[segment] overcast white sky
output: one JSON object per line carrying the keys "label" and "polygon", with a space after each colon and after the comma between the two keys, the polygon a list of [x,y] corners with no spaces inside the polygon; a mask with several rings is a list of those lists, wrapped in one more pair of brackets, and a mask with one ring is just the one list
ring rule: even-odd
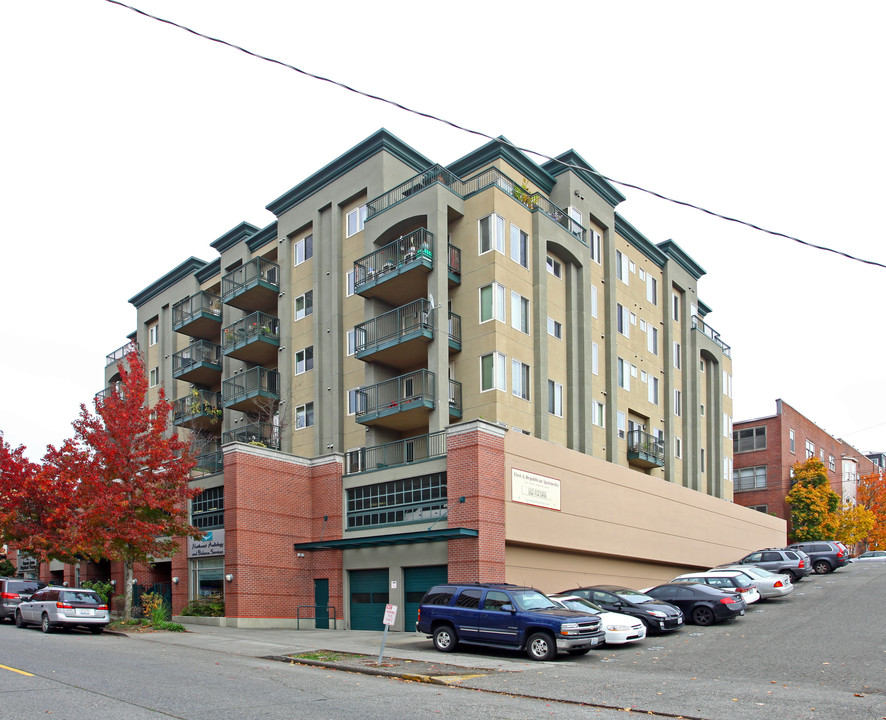
{"label": "overcast white sky", "polygon": [[[553,156],[572,147],[604,174],[816,243],[886,264],[882,210],[886,193],[884,90],[886,2],[561,2],[286,2],[282,0],[131,0],[138,8],[328,77]],[[69,423],[103,386],[104,359],[135,327],[136,311],[126,300],[190,256],[213,260],[210,243],[242,220],[263,226],[274,220],[265,205],[382,126],[437,163],[448,164],[485,141],[313,80],[99,0],[5,0],[0,7],[0,208],[4,272],[0,282],[0,428],[11,445],[25,444],[32,460],[73,433]],[[886,349],[881,326],[886,269],[860,264],[622,189],[628,199],[617,210],[654,243],[672,238],[706,270],[698,294],[713,310],[707,319],[733,349],[735,420],[772,415],[778,397],[862,451],[886,450],[882,362]]]}

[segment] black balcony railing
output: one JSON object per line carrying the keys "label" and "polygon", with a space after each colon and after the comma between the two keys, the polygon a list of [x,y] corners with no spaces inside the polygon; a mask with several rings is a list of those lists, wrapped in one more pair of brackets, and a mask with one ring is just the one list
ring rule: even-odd
{"label": "black balcony railing", "polygon": [[186,395],[175,400],[173,404],[173,421],[177,424],[200,418],[206,420],[211,424],[220,424],[223,414],[220,396],[218,392],[194,388]]}
{"label": "black balcony railing", "polygon": [[280,448],[280,436],[279,427],[271,423],[267,423],[257,422],[225,432],[222,436],[222,445],[234,442],[239,442],[279,450]]}
{"label": "black balcony railing", "polygon": [[221,450],[204,453],[195,457],[196,463],[192,470],[192,474],[200,476],[218,473],[223,470],[223,456]]}
{"label": "black balcony railing", "polygon": [[202,291],[173,305],[172,310],[172,327],[175,332],[197,319],[205,317],[213,318],[220,322],[222,314],[222,304],[219,296],[207,291]]}
{"label": "black balcony railing", "polygon": [[380,445],[362,448],[348,452],[346,456],[346,475],[428,460],[446,455],[446,430],[434,433],[417,436]]}
{"label": "black balcony railing", "polygon": [[698,330],[708,337],[722,349],[725,356],[731,357],[731,347],[720,339],[720,334],[707,324],[698,316],[692,316],[692,327],[697,330]]}
{"label": "black balcony railing", "polygon": [[408,198],[437,183],[453,189],[459,186],[461,182],[458,177],[439,165],[435,165],[420,173],[393,189],[367,203],[367,220]]}
{"label": "black balcony railing", "polygon": [[106,357],[106,367],[115,364],[124,359],[129,352],[138,351],[138,346],[134,343],[127,343],[127,344],[110,353]]}
{"label": "black balcony railing", "polygon": [[644,467],[663,467],[665,459],[665,445],[664,440],[640,430],[631,430],[627,432],[628,454],[629,461]]}
{"label": "black balcony railing", "polygon": [[356,344],[356,353],[359,358],[362,354],[374,352],[380,348],[421,337],[432,338],[434,333],[430,302],[422,298],[365,322],[355,326]]}

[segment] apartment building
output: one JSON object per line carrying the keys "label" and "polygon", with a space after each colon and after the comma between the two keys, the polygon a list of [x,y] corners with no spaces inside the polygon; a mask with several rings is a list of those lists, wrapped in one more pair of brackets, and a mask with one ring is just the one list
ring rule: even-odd
{"label": "apartment building", "polygon": [[[614,210],[624,197],[573,150],[541,166],[500,138],[446,166],[436,164],[382,129],[267,205],[277,219],[263,229],[244,222],[211,243],[214,260],[190,258],[129,300],[137,309],[137,329],[129,338],[144,354],[152,395],[162,387],[174,401],[174,425],[192,438],[200,458],[193,483],[203,491],[192,506],[193,522],[208,533],[151,571],[173,578],[175,609],[197,595],[223,591],[229,622],[293,620],[301,610],[318,626],[377,627],[386,602],[404,606],[396,627],[409,628],[422,591],[435,582],[461,579],[528,582],[552,592],[583,578],[647,584],[673,575],[675,569],[724,561],[784,536],[784,522],[733,506],[731,349],[705,319],[710,311],[697,294],[703,269],[673,241],[653,244]],[[112,386],[125,346],[107,356],[105,383]]]}
{"label": "apartment building", "polygon": [[840,439],[835,438],[783,400],[777,399],[775,415],[734,423],[733,436],[734,467],[733,474],[734,502],[740,505],[785,519],[790,533],[790,508],[785,499],[793,484],[793,466],[815,456],[826,466],[830,488],[846,501],[855,502],[859,477],[870,474],[878,469],[875,459],[862,453]]}

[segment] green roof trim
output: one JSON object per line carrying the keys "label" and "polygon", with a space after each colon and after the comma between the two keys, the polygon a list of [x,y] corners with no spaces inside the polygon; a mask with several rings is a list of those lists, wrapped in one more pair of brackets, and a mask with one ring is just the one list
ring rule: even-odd
{"label": "green roof trim", "polygon": [[195,273],[206,266],[208,262],[192,256],[133,297],[129,299],[129,302],[138,308],[170,287],[187,277]]}
{"label": "green roof trim", "polygon": [[266,208],[278,217],[290,209],[352,170],[377,153],[386,151],[419,173],[434,163],[385,129],[381,129],[352,148],[267,205]]}
{"label": "green roof trim", "polygon": [[682,267],[696,280],[700,279],[707,272],[689,256],[672,240],[668,240],[658,244],[658,248]]}
{"label": "green roof trim", "polygon": [[221,274],[221,258],[219,257],[206,265],[206,267],[202,269],[195,274],[197,281],[202,284],[202,283],[207,281],[216,276]]}
{"label": "green roof trim", "polygon": [[[575,174],[609,204],[614,208],[626,199],[614,186],[600,176],[595,169],[576,152],[571,149],[553,159],[542,166],[549,174],[555,177],[569,170]],[[581,170],[574,167],[568,167],[562,163],[574,166],[580,166]]]}
{"label": "green roof trim", "polygon": [[239,224],[210,244],[215,249],[220,253],[224,252],[240,242],[247,239],[259,231],[258,227],[244,221]]}
{"label": "green roof trim", "polygon": [[525,154],[511,145],[503,135],[495,139],[448,165],[447,169],[460,178],[466,178],[479,169],[488,165],[498,159],[502,159],[510,165],[535,186],[548,195],[556,184],[556,179]]}
{"label": "green roof trim", "polygon": [[256,233],[247,240],[246,244],[250,251],[253,252],[267,243],[277,238],[277,223],[275,221],[270,224]]}
{"label": "green roof trim", "polygon": [[698,302],[698,315],[703,318],[712,311],[710,307],[705,304],[704,302],[699,299]]}
{"label": "green roof trim", "polygon": [[667,261],[666,255],[619,214],[615,212],[615,231],[631,244],[636,247],[659,267],[663,267]]}
{"label": "green roof trim", "polygon": [[466,528],[444,528],[437,530],[431,530],[416,532],[357,537],[306,543],[295,543],[293,547],[295,551],[328,549],[339,550],[355,548],[361,548],[440,541],[478,536],[478,531]]}

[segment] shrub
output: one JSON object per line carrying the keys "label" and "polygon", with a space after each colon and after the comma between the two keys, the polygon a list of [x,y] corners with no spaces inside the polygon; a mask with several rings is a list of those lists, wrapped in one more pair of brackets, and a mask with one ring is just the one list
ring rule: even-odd
{"label": "shrub", "polygon": [[181,615],[186,616],[219,617],[224,617],[224,597],[218,593],[194,599],[182,610]]}
{"label": "shrub", "polygon": [[95,580],[90,581],[88,580],[81,583],[82,587],[90,589],[96,592],[102,599],[105,604],[111,607],[111,599],[114,587],[109,581]]}

